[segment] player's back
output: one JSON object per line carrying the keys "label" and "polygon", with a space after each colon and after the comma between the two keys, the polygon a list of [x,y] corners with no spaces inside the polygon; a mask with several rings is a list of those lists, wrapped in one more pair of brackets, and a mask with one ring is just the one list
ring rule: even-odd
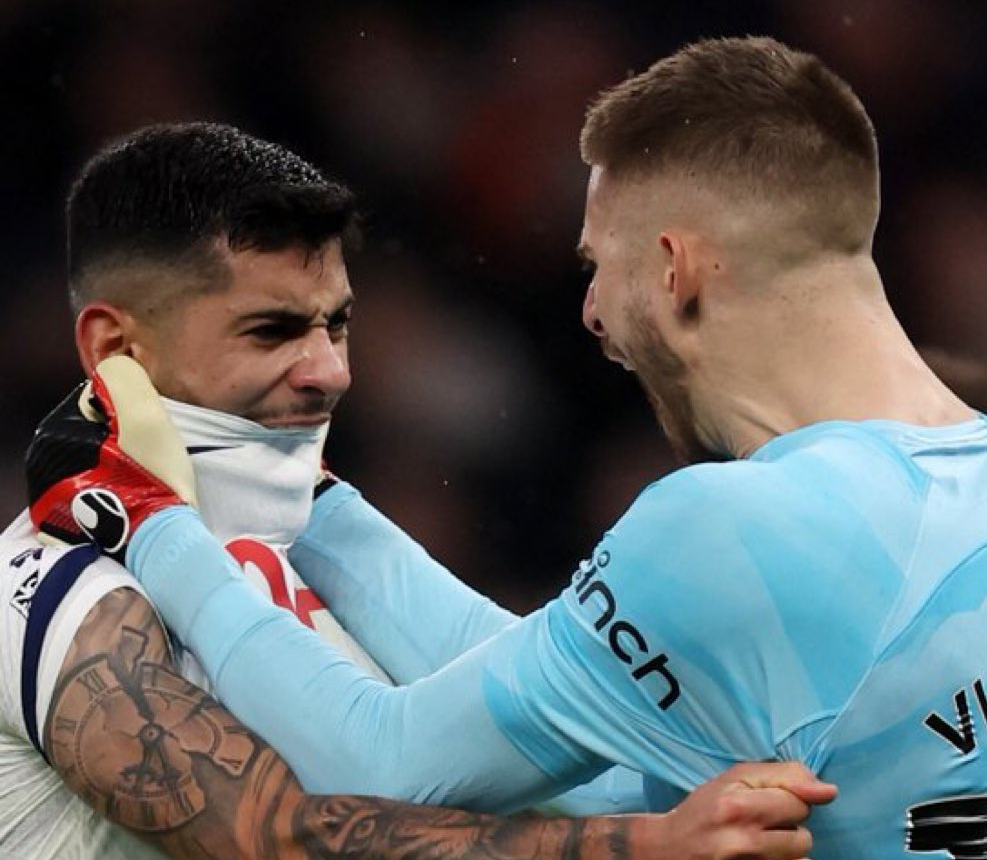
{"label": "player's back", "polygon": [[599,757],[642,771],[651,806],[660,810],[735,761],[777,758],[804,761],[842,789],[837,801],[812,813],[816,860],[908,858],[906,820],[910,807],[917,822],[911,844],[916,849],[944,838],[942,828],[926,822],[937,810],[918,806],[950,795],[987,794],[987,768],[969,720],[981,721],[981,665],[987,650],[987,517],[987,420],[981,418],[953,427],[919,428],[888,421],[826,422],[777,437],[747,460],[686,468],[647,487],[599,544],[562,596],[516,633],[512,647],[490,657],[487,699],[500,728],[543,772],[568,779]]}
{"label": "player's back", "polygon": [[981,420],[960,428],[922,429],[876,421],[874,429],[908,459],[902,463],[915,494],[887,500],[884,512],[905,519],[901,548],[909,547],[899,590],[888,603],[880,634],[875,642],[872,663],[841,710],[801,756],[808,764],[842,787],[838,804],[814,814],[812,824],[818,857],[884,857],[930,852],[925,856],[987,858],[987,760],[982,746],[987,735],[987,488],[987,432]]}

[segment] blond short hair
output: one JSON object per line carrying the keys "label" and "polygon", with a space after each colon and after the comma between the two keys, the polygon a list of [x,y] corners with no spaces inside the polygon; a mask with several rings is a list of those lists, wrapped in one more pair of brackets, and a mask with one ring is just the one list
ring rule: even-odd
{"label": "blond short hair", "polygon": [[849,252],[869,248],[879,208],[877,144],[872,123],[852,89],[814,55],[793,49],[766,37],[707,39],[685,47],[599,95],[589,107],[581,136],[581,153],[587,164],[603,166],[612,177],[665,171],[680,172],[712,188],[743,200],[745,196],[797,205],[821,244]]}

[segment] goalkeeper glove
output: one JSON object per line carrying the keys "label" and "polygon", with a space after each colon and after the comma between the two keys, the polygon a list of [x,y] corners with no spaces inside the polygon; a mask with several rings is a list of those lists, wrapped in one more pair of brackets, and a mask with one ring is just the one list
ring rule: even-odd
{"label": "goalkeeper glove", "polygon": [[26,464],[31,520],[42,537],[72,544],[94,542],[122,564],[130,535],[151,515],[170,506],[195,503],[195,478],[187,450],[142,366],[128,356],[109,357],[98,365],[91,381],[80,386],[40,423],[28,450]]}

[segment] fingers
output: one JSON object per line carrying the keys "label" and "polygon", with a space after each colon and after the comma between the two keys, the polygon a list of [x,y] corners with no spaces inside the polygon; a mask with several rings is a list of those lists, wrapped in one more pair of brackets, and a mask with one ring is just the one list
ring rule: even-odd
{"label": "fingers", "polygon": [[129,356],[115,355],[101,361],[93,375],[93,389],[107,415],[111,433],[115,435],[119,448],[124,454],[166,485],[182,500],[194,505],[196,501],[194,471],[183,442],[144,368]]}
{"label": "fingers", "polygon": [[809,831],[802,823],[810,812],[811,807],[786,789],[775,787],[753,788],[741,783],[733,783],[718,799],[718,813],[713,819],[721,834],[720,856],[727,858],[757,858],[761,860],[794,860],[806,857],[812,846],[812,838]]}
{"label": "fingers", "polygon": [[723,856],[730,857],[750,856],[770,860],[798,860],[807,856],[812,846],[812,835],[803,824],[814,804],[831,802],[836,796],[836,786],[819,780],[804,764],[794,762],[748,763],[734,766],[718,778],[727,782],[727,789],[719,798],[719,823],[727,837],[738,841],[738,845],[727,845]]}
{"label": "fingers", "polygon": [[[125,355],[115,355],[101,361],[94,370],[92,383],[94,392],[98,399],[113,432],[121,434],[131,429],[120,425],[122,417],[126,417],[129,424],[136,424],[139,417],[143,420],[144,402],[156,402],[157,394],[153,389],[142,367],[133,359]],[[118,411],[118,403],[129,401],[131,407],[128,411],[133,414],[121,416]]]}
{"label": "fingers", "polygon": [[768,830],[756,836],[754,848],[757,856],[761,857],[765,860],[800,860],[806,858],[812,847],[812,838],[807,828],[800,826],[791,830]]}
{"label": "fingers", "polygon": [[[812,847],[812,837],[807,828],[801,825],[790,829],[762,830],[754,821],[727,823],[718,820],[709,807],[687,809],[684,805],[663,816],[641,815],[621,817],[627,830],[629,851],[627,856],[636,860],[806,860]],[[604,821],[613,819],[590,819]]]}
{"label": "fingers", "polygon": [[93,384],[90,380],[78,387],[74,393],[79,411],[84,418],[94,423],[106,423],[108,419],[102,409],[102,404],[93,390]]}
{"label": "fingers", "polygon": [[88,420],[105,424],[111,434],[116,435],[120,431],[111,393],[106,383],[96,371],[80,402],[83,413]]}
{"label": "fingers", "polygon": [[763,788],[780,788],[792,793],[807,804],[822,804],[831,802],[837,795],[836,785],[822,781],[803,764],[799,762],[752,762],[735,765],[725,772],[721,777],[743,784],[752,789]]}
{"label": "fingers", "polygon": [[699,786],[678,806],[659,820],[666,830],[661,857],[697,860],[804,860],[812,846],[812,835],[803,824],[814,803],[830,801],[835,795],[835,787],[821,782],[803,765],[795,763],[753,763],[734,766],[710,781]]}
{"label": "fingers", "polygon": [[751,788],[736,783],[734,790],[725,792],[720,801],[722,821],[727,824],[754,824],[763,829],[789,829],[798,825],[808,817],[811,807],[786,789],[772,787],[766,788]]}
{"label": "fingers", "polygon": [[750,831],[733,831],[724,839],[719,847],[717,856],[731,860],[742,858],[749,858],[759,860],[802,860],[807,857],[812,848],[812,837],[807,828],[801,826],[790,830]]}

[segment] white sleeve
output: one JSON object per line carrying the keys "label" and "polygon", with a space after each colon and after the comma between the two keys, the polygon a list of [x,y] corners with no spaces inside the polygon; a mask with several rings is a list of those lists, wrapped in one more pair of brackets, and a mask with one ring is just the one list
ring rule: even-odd
{"label": "white sleeve", "polygon": [[122,587],[141,590],[139,584],[122,566],[102,555],[95,546],[58,547],[42,545],[32,538],[14,541],[0,540],[0,595],[2,599],[0,606],[3,679],[0,685],[0,718],[6,731],[24,737],[42,752],[40,739],[59,673],[71,643],[84,619],[96,603],[109,592]]}

